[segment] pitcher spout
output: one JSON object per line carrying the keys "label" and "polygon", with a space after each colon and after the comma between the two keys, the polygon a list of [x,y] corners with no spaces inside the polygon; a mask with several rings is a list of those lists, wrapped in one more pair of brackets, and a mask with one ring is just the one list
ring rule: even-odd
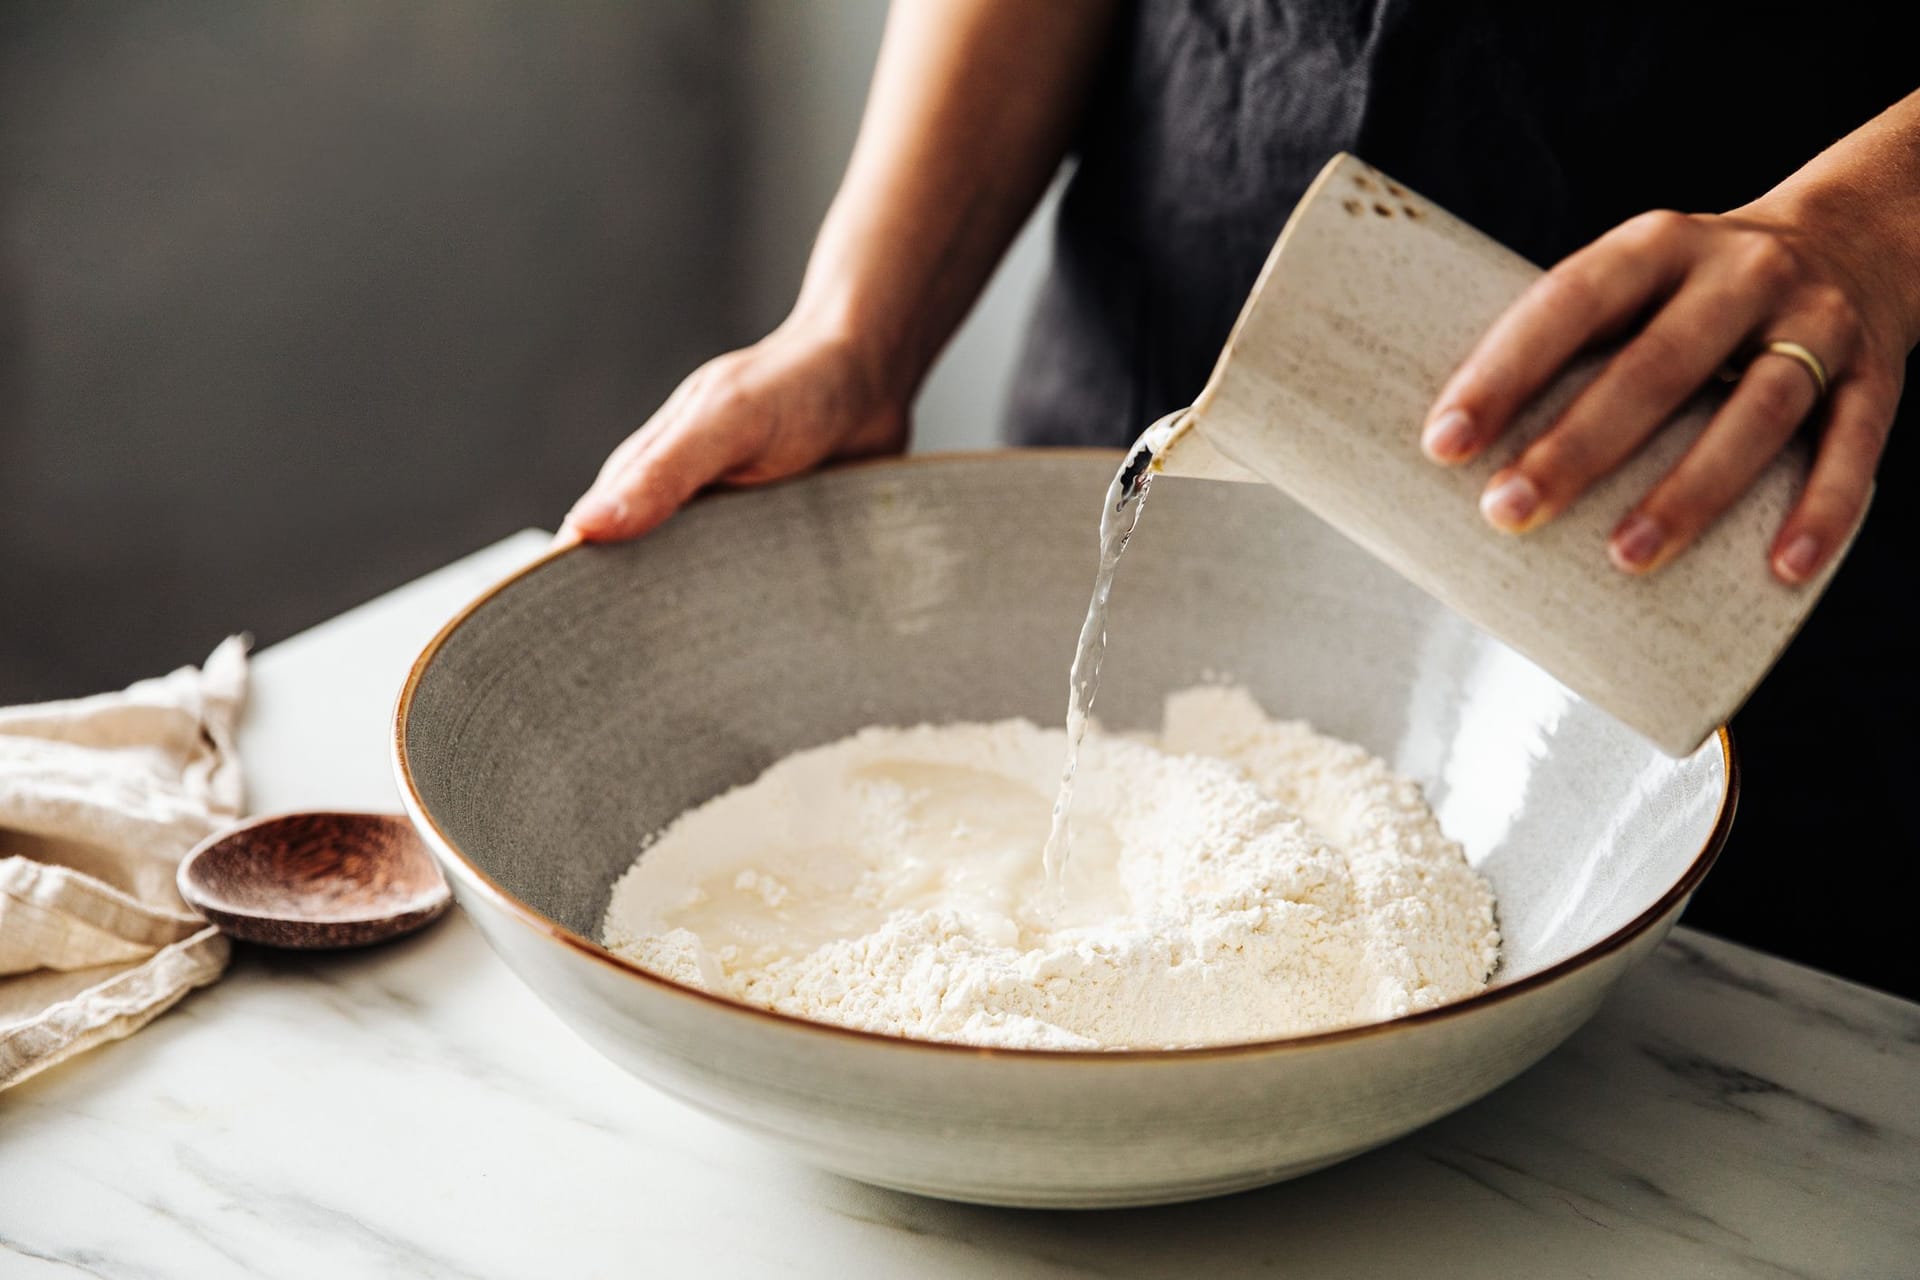
{"label": "pitcher spout", "polygon": [[1151,451],[1155,473],[1187,478],[1249,482],[1261,480],[1259,475],[1229,458],[1214,447],[1200,425],[1200,414],[1194,408],[1185,408],[1163,417],[1150,426],[1141,438],[1141,444]]}

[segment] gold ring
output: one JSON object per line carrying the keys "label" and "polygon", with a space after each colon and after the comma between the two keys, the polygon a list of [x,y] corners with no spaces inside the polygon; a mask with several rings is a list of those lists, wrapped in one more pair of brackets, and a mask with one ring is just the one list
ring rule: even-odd
{"label": "gold ring", "polygon": [[1816,399],[1825,397],[1829,382],[1828,371],[1819,357],[1802,344],[1788,340],[1775,340],[1765,344],[1761,354],[1774,354],[1790,358],[1802,366],[1813,380],[1816,390]]}

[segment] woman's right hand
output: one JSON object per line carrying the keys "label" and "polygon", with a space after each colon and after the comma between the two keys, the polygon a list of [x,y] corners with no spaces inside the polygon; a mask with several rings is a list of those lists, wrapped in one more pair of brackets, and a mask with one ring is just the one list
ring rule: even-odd
{"label": "woman's right hand", "polygon": [[612,451],[593,484],[564,519],[561,540],[614,541],[635,537],[658,526],[699,490],[711,484],[754,485],[801,473],[827,460],[901,451],[907,439],[911,388],[897,384],[859,342],[837,329],[790,320],[762,341],[711,360],[685,379],[649,421]]}
{"label": "woman's right hand", "polygon": [[919,384],[1059,166],[1114,22],[1115,0],[1063,0],[1043,5],[1009,5],[997,0],[943,0],[891,7],[871,94],[849,168],[814,246],[792,318],[756,345],[712,360],[687,379],[646,425],[617,447],[563,524],[562,540],[616,541],[650,531],[706,484],[758,484],[802,472],[828,459],[900,451],[907,439],[909,407]]}

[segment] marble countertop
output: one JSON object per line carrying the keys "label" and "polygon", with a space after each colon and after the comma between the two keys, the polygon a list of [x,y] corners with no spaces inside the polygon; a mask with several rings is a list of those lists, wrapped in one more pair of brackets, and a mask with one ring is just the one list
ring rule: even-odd
{"label": "marble countertop", "polygon": [[[921,1200],[812,1172],[639,1084],[585,1046],[513,978],[458,913],[424,934],[371,952],[305,956],[241,949],[229,975],[138,1034],[0,1095],[0,1276],[518,1276],[562,1275],[1135,1277],[1299,1274],[1314,1277],[1913,1276],[1920,1273],[1920,1007],[1683,929],[1617,992],[1594,1021],[1545,1062],[1484,1101],[1405,1140],[1301,1181],[1214,1201],[1152,1210],[1081,1213],[993,1210]],[[384,749],[389,703],[408,660],[445,616],[487,582],[541,550],[545,536],[526,532],[261,654],[243,742],[256,810],[315,805],[396,807]]]}

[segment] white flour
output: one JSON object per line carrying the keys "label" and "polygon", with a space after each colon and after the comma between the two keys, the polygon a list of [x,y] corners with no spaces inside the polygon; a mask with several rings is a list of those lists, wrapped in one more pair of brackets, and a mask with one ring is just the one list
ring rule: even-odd
{"label": "white flour", "polygon": [[1047,918],[1040,858],[1065,735],[1024,721],[872,730],[783,759],[756,780],[686,814],[663,833],[616,885],[603,930],[607,946],[670,978],[793,1015],[911,1037],[1003,1046],[1059,1048],[1175,1047],[1264,1039],[1389,1017],[1460,998],[1485,985],[1499,946],[1491,890],[1442,831],[1417,788],[1360,748],[1266,716],[1245,691],[1207,687],[1172,696],[1158,740],[1091,735],[1086,745],[1063,908]]}

